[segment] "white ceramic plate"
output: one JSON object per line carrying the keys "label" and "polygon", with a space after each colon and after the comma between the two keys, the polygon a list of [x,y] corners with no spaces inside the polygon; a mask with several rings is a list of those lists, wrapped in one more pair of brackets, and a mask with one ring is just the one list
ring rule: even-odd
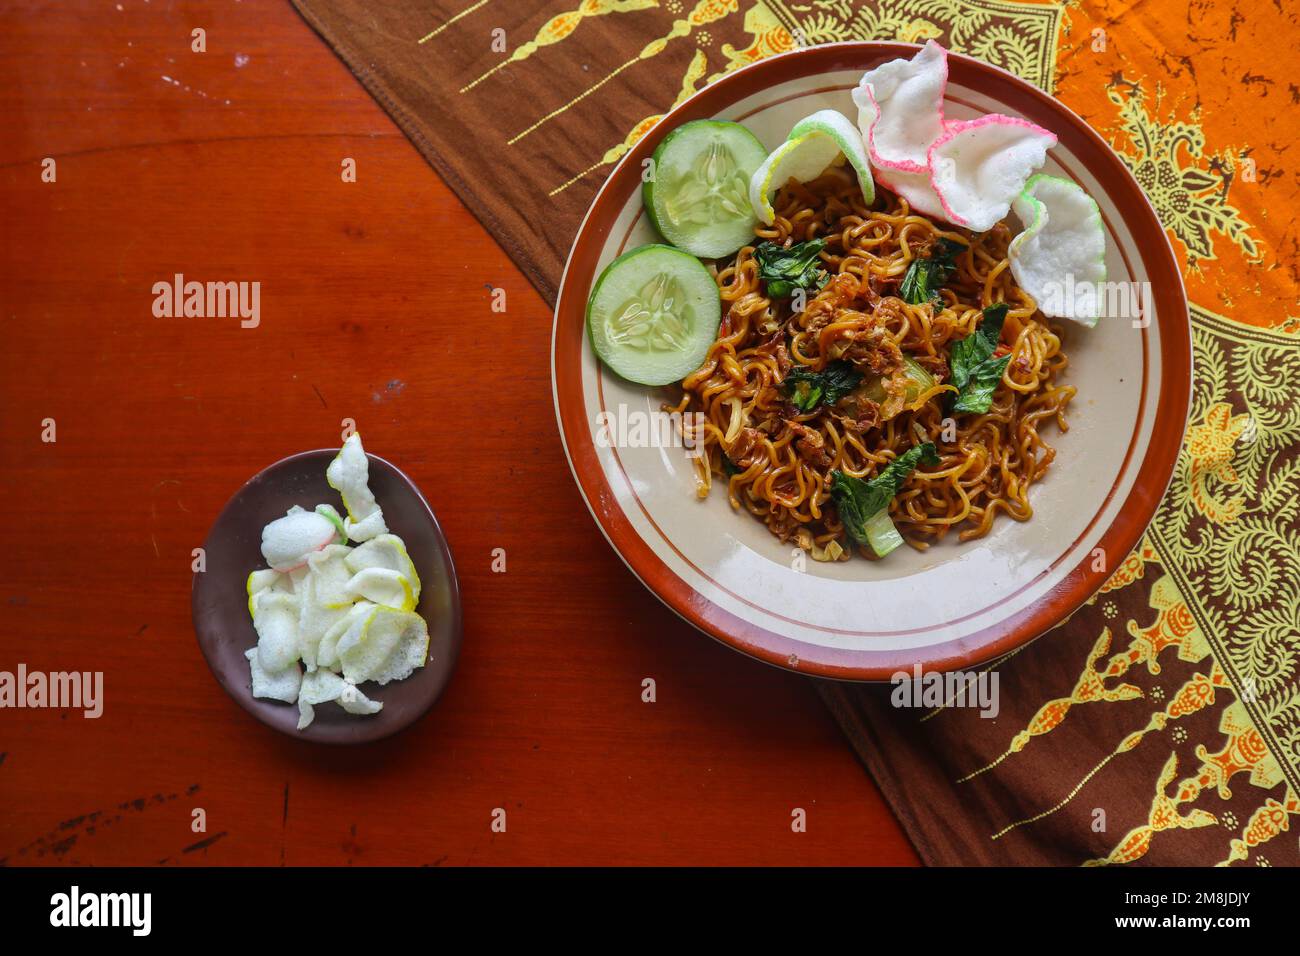
{"label": "white ceramic plate", "polygon": [[552,373],[560,429],[573,471],[597,522],[632,571],[673,609],[702,630],[748,654],[793,669],[846,679],[879,680],[919,663],[926,670],[971,666],[1019,646],[1064,620],[1100,586],[1139,540],[1171,478],[1185,424],[1190,393],[1191,353],[1186,301],[1177,265],[1158,219],[1123,163],[1084,122],[1049,96],[1002,70],[951,53],[946,117],[958,120],[993,111],[1023,117],[1055,132],[1060,138],[1043,171],[1078,182],[1100,205],[1107,232],[1109,281],[1151,283],[1144,328],[1127,318],[1104,318],[1094,330],[1071,327],[1065,344],[1071,361],[1065,381],[1079,390],[1069,409],[1070,432],[1051,436],[1059,454],[1048,475],[1030,491],[1035,516],[1024,524],[1000,518],[986,537],[969,543],[943,542],[922,553],[903,547],[883,561],[807,562],[803,571],[793,570],[791,551],[748,514],[733,512],[719,486],[707,501],[696,500],[691,464],[682,448],[619,446],[598,440],[600,416],[653,415],[674,392],[627,383],[599,363],[584,332],[585,307],[595,276],[621,252],[660,240],[642,210],[639,171],[662,137],[688,119],[713,118],[743,121],[769,149],[783,141],[794,122],[824,107],[856,116],[849,94],[867,68],[917,50],[906,44],[850,43],[812,48],[765,60],[720,80],[670,113],[619,164],[593,202],[574,245],[557,301]]}

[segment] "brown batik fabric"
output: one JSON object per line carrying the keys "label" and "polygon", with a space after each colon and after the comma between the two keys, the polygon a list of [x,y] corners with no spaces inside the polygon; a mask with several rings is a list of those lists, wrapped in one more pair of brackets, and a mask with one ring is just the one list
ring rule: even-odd
{"label": "brown batik fabric", "polygon": [[997,663],[1001,706],[996,719],[962,707],[895,708],[888,688],[822,683],[818,687],[928,863],[1295,865],[1300,798],[1300,461],[1300,409],[1300,307],[1300,184],[1282,159],[1296,137],[1299,62],[1296,14],[1280,4],[1148,2],[1137,7],[1082,0],[1065,5],[974,0],[538,0],[293,0],[550,302],[583,213],[610,169],[665,112],[713,80],[743,65],[799,46],[854,39],[921,41],[928,38],[1010,70],[1060,98],[1108,139],[1148,193],[1181,259],[1192,308],[1196,377],[1190,425],[1175,480],[1141,547],[1125,559],[1103,591],[1064,625]]}

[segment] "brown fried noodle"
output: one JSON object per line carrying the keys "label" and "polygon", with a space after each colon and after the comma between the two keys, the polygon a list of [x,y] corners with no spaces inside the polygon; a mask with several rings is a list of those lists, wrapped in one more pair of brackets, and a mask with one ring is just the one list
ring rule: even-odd
{"label": "brown fried noodle", "polygon": [[[905,540],[920,551],[954,531],[961,542],[986,535],[999,512],[1023,522],[1032,516],[1028,488],[1047,471],[1056,453],[1039,433],[1040,423],[1052,419],[1066,431],[1065,410],[1076,389],[1056,384],[1068,363],[1057,328],[1050,327],[1007,269],[1010,232],[1004,223],[983,234],[948,230],[909,210],[906,201],[880,188],[873,209],[866,208],[852,172],[834,168],[812,183],[786,185],[777,196],[775,224],[757,229],[758,239],[784,244],[826,237],[822,261],[832,280],[808,298],[804,312],[793,315],[790,300],[773,301],[765,295],[751,245],[717,272],[725,317],[702,366],[681,383],[685,394],[671,411],[704,413],[704,454],[695,459],[699,497],[706,498],[715,479],[726,483],[732,508],[749,510],[783,541],[792,540],[818,560],[846,559],[850,545],[829,490],[831,470],[867,479],[918,441],[934,441],[941,465],[915,470],[891,505],[891,516]],[[1009,303],[998,354],[1013,353],[988,413],[944,416],[949,347],[974,331],[985,305]],[[885,387],[883,403],[856,395],[804,415],[791,404],[780,384],[791,367],[805,365],[818,370],[840,357]],[[911,305],[897,297],[897,287],[912,258],[926,253],[939,237],[968,244],[942,293],[943,305]],[[905,404],[900,350],[935,375],[941,385]]]}

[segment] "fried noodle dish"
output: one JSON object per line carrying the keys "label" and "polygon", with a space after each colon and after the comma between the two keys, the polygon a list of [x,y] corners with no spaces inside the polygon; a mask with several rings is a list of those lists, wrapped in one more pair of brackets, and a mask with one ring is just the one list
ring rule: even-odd
{"label": "fried noodle dish", "polygon": [[[888,506],[888,516],[904,541],[920,551],[950,535],[963,542],[986,535],[1000,513],[1022,522],[1031,518],[1030,487],[1045,475],[1056,453],[1041,432],[1053,420],[1063,433],[1074,388],[1059,383],[1068,363],[1061,336],[1014,281],[1007,262],[1011,230],[1003,222],[983,234],[947,228],[911,211],[905,200],[882,188],[869,208],[850,168],[833,167],[813,181],[784,185],[774,203],[775,223],[756,228],[756,240],[717,267],[724,319],[701,367],[683,380],[681,401],[667,411],[703,414],[703,452],[694,457],[699,497],[707,497],[715,481],[725,485],[732,507],[749,511],[783,542],[793,542],[819,561],[847,560],[853,545],[867,559],[874,553],[846,530],[836,482],[878,477],[911,448],[931,442],[934,450],[905,474]],[[817,278],[805,288],[774,282],[765,270],[801,251]],[[981,326],[988,341],[984,357],[972,353]]]}

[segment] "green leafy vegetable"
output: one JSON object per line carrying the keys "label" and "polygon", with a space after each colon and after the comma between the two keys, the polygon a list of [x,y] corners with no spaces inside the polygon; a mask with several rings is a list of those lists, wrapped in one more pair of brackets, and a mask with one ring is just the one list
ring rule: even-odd
{"label": "green leafy vegetable", "polygon": [[862,375],[848,362],[841,360],[829,362],[823,371],[819,372],[804,368],[795,368],[788,373],[782,384],[793,405],[801,412],[810,413],[820,404],[833,405],[856,388],[862,379]]}
{"label": "green leafy vegetable", "polygon": [[759,266],[759,277],[765,284],[768,295],[778,299],[790,296],[795,289],[801,288],[807,290],[820,289],[829,279],[827,272],[820,268],[818,255],[826,245],[826,240],[818,238],[785,248],[769,241],[761,243],[755,250],[754,256]]}
{"label": "green leafy vegetable", "polygon": [[946,284],[956,267],[955,258],[968,247],[953,240],[941,239],[938,244],[932,246],[929,255],[924,258],[915,258],[911,261],[900,285],[899,292],[904,301],[913,304],[921,304],[930,301],[942,301],[938,290]]}
{"label": "green leafy vegetable", "polygon": [[1007,303],[998,303],[984,309],[982,321],[974,333],[953,344],[950,361],[952,376],[951,382],[958,390],[951,407],[953,412],[983,413],[989,410],[994,392],[1011,358],[1010,354],[997,358],[992,357],[999,344],[1002,328],[1008,308]]}
{"label": "green leafy vegetable", "polygon": [[983,413],[988,411],[991,406],[994,393],[1003,376],[1004,371],[1010,360],[1010,354],[1001,358],[986,361],[975,368],[968,383],[953,404],[953,411],[968,413]]}
{"label": "green leafy vegetable", "polygon": [[875,477],[865,481],[836,470],[832,471],[831,491],[846,529],[853,540],[869,545],[877,556],[883,557],[903,542],[888,515],[888,506],[918,464],[938,465],[940,460],[932,441],[914,446],[895,459]]}

